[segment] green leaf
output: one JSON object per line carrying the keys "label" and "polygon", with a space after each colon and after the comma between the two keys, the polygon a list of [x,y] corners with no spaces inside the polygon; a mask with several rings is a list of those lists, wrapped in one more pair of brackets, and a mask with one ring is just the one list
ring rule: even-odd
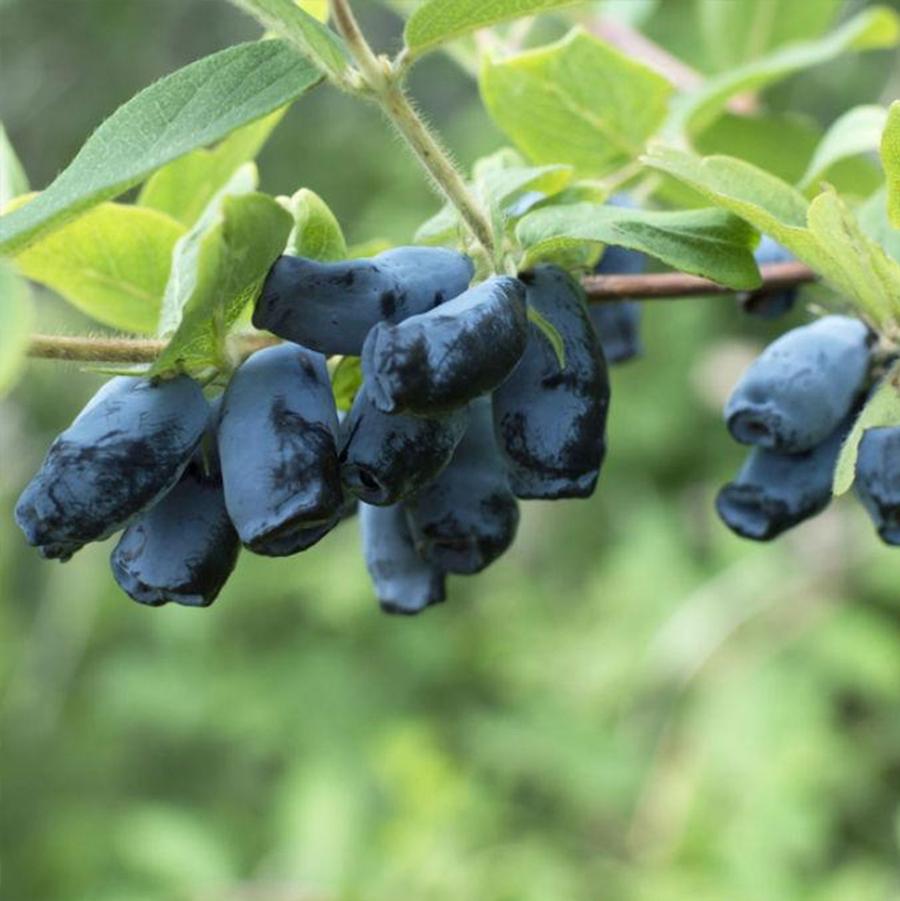
{"label": "green leaf", "polygon": [[827,190],[815,198],[810,205],[808,220],[811,232],[824,252],[826,262],[821,263],[819,271],[841,287],[878,326],[900,317],[900,265],[888,256],[882,247],[865,234],[853,212],[835,191]]}
{"label": "green leaf", "polygon": [[180,223],[161,213],[149,209],[112,203],[104,203],[24,250],[15,258],[20,271],[29,278],[54,290],[74,306],[97,321],[114,328],[132,332],[151,333],[155,330],[170,269],[173,249],[185,230]]}
{"label": "green leaf", "polygon": [[666,79],[577,28],[557,43],[497,62],[486,60],[481,70],[480,85],[484,102],[492,118],[520,150],[536,163],[572,165],[582,175],[597,177],[619,169],[640,155],[648,138],[655,133],[664,120],[672,87]]}
{"label": "green leaf", "polygon": [[343,356],[334,368],[332,374],[332,388],[338,410],[345,412],[349,411],[363,382],[363,376],[360,357]]}
{"label": "green leaf", "polygon": [[90,137],[72,162],[44,192],[20,209],[0,218],[0,253],[13,253],[101,202],[118,195],[164,165],[194,149],[213,143],[241,126],[279,109],[319,82],[321,75],[288,44],[278,39],[234,46],[191,64],[145,89],[113,114]]}
{"label": "green leaf", "polygon": [[622,246],[647,253],[677,270],[705,277],[734,289],[750,289],[760,285],[760,277],[752,253],[757,234],[737,217],[713,210],[665,211],[632,210],[614,206],[585,203],[569,206],[543,208],[530,213],[519,222],[516,235],[527,250],[528,265],[544,258],[547,252],[554,252],[560,244],[585,241]]}
{"label": "green leaf", "polygon": [[800,182],[800,187],[809,187],[822,176],[836,163],[847,158],[878,149],[887,119],[887,112],[883,107],[875,105],[863,105],[850,110],[837,119],[828,130],[818,146]]}
{"label": "green leaf", "polygon": [[833,486],[833,493],[838,496],[844,494],[851,488],[855,478],[855,470],[859,447],[865,431],[872,428],[900,426],[900,363],[896,363],[872,393],[856,420],[852,429],[845,441],[836,467]]}
{"label": "green leaf", "polygon": [[254,191],[258,184],[258,172],[254,163],[247,163],[239,168],[211,200],[194,226],[179,239],[173,251],[171,270],[165,289],[156,328],[159,336],[168,337],[174,333],[181,322],[184,308],[196,290],[200,274],[198,262],[204,240],[210,232],[222,223],[225,197],[248,194]]}
{"label": "green leaf", "polygon": [[198,149],[170,163],[155,173],[145,184],[138,198],[138,204],[164,212],[191,228],[212,198],[228,180],[239,166],[255,157],[286,112],[283,108],[233,132],[213,150]]}
{"label": "green leaf", "polygon": [[184,306],[180,323],[168,346],[152,369],[153,375],[174,371],[202,372],[209,367],[223,365],[225,339],[247,303],[255,298],[270,267],[283,250],[292,225],[290,215],[272,198],[257,192],[235,196],[226,196],[223,201],[220,221],[203,235],[196,258],[196,277],[194,289]]}
{"label": "green leaf", "polygon": [[572,4],[575,0],[452,0],[426,0],[415,11],[407,22],[404,33],[406,45],[412,57],[418,57],[434,49],[440,45],[476,30],[516,18],[533,15]]}
{"label": "green leaf", "polygon": [[866,236],[852,212],[834,192],[826,191],[810,204],[794,187],[747,163],[727,157],[700,158],[689,153],[660,145],[651,149],[644,159],[647,164],[679,179],[714,203],[736,214],[781,243],[855,302],[862,312],[879,325],[900,314],[900,267],[886,255],[880,246]]}
{"label": "green leaf", "polygon": [[325,23],[329,17],[329,4],[328,0],[295,0],[302,10],[320,22]]}
{"label": "green leaf", "polygon": [[885,6],[873,6],[863,11],[821,40],[797,42],[779,49],[755,61],[729,70],[709,80],[698,89],[680,96],[673,104],[671,118],[665,129],[670,134],[688,133],[693,135],[706,127],[718,117],[730,99],[737,94],[758,90],[804,69],[827,62],[847,52],[892,47],[900,41],[900,19],[896,12]]}
{"label": "green leaf", "polygon": [[792,4],[788,14],[781,0],[743,0],[728,2],[721,0],[695,0],[699,31],[705,43],[709,62],[718,71],[730,69],[758,58],[771,49],[789,43],[817,37],[827,29],[841,5],[841,0],[805,0]]}
{"label": "green leaf", "polygon": [[292,215],[295,224],[287,243],[286,253],[326,262],[347,259],[347,245],[339,223],[327,204],[315,193],[307,189],[301,189],[289,199],[287,208]]}
{"label": "green leaf", "polygon": [[32,308],[27,283],[7,264],[0,259],[0,396],[4,395],[13,385],[19,374],[26,355],[32,320]]}
{"label": "green leaf", "polygon": [[332,30],[291,0],[229,0],[255,18],[267,29],[290,42],[313,63],[322,73],[340,77],[346,70],[349,64],[349,58],[343,42]]}
{"label": "green leaf", "polygon": [[0,210],[2,210],[10,200],[29,191],[29,183],[23,167],[7,135],[2,123],[0,123]]}
{"label": "green leaf", "polygon": [[565,369],[566,365],[566,357],[565,344],[561,334],[554,325],[533,307],[529,306],[527,310],[528,320],[538,328],[550,344],[561,370]]}
{"label": "green leaf", "polygon": [[900,101],[895,101],[889,109],[888,119],[884,130],[880,149],[887,180],[887,198],[888,220],[894,228],[900,228]]}
{"label": "green leaf", "polygon": [[447,202],[436,214],[424,222],[417,230],[414,236],[415,243],[433,246],[454,245],[459,243],[462,232],[461,220],[455,207]]}

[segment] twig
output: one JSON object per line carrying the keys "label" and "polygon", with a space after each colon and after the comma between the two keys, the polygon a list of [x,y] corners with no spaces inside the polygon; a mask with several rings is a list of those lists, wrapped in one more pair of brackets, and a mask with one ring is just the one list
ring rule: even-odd
{"label": "twig", "polygon": [[[709,280],[680,273],[661,273],[645,275],[629,275],[585,276],[582,281],[589,303],[606,303],[630,299],[646,300],[679,299],[710,295],[733,296],[738,292]],[[167,346],[165,341],[149,339],[78,337],[42,335],[33,335],[28,353],[29,357],[53,360],[133,364],[153,363]],[[763,285],[753,293],[772,293],[816,280],[816,274],[802,263],[790,262],[762,266]],[[231,345],[239,358],[244,358],[259,350],[277,343],[278,339],[266,334],[235,336]]]}

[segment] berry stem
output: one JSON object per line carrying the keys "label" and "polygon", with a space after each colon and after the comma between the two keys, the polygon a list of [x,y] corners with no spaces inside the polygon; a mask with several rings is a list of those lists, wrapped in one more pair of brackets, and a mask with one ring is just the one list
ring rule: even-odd
{"label": "berry stem", "polygon": [[497,263],[493,231],[486,215],[468,188],[462,175],[434,133],[416,110],[402,85],[403,67],[392,65],[388,59],[376,56],[361,30],[348,0],[330,0],[335,25],[344,39],[358,66],[365,83],[361,93],[375,100],[440,192],[457,210],[475,239],[485,252],[492,263]]}
{"label": "berry stem", "polygon": [[[628,299],[651,300],[674,300],[705,296],[733,296],[738,292],[706,279],[680,273],[659,273],[646,275],[628,275],[584,276],[582,283],[589,303],[607,303]],[[33,335],[30,342],[29,357],[66,361],[135,364],[154,362],[166,345],[165,341],[124,338],[106,338]],[[771,293],[815,281],[816,274],[801,262],[762,265],[763,285],[753,293]],[[255,352],[278,342],[277,338],[264,334],[235,336],[232,346],[237,358],[243,359]]]}

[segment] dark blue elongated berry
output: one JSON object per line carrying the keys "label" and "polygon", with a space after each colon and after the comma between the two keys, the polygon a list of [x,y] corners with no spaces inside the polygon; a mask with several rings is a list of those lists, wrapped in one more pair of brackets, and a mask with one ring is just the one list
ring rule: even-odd
{"label": "dark blue elongated berry", "polygon": [[512,489],[519,498],[588,497],[594,490],[605,452],[605,428],[610,392],[606,361],[589,317],[581,287],[563,270],[554,266],[541,266],[521,277],[527,288],[527,303],[556,328],[563,342],[565,362],[561,362],[546,336],[532,323],[527,348],[515,370],[493,393],[493,415],[498,444],[507,461]]}
{"label": "dark blue elongated berry", "polygon": [[[634,299],[594,304],[590,305],[590,317],[599,337],[608,364],[614,365],[643,355],[643,347],[640,335],[641,304]],[[646,256],[641,252],[609,244],[605,249],[595,272],[600,275],[639,275],[645,273],[647,266]],[[616,194],[607,201],[610,205],[630,209],[636,206],[626,194]]]}
{"label": "dark blue elongated berry", "polygon": [[736,478],[719,491],[715,507],[720,517],[730,529],[743,537],[759,541],[767,541],[822,511],[830,503],[834,471],[843,441],[852,423],[849,417],[820,444],[811,450],[796,454],[781,454],[758,447],[752,449]]}
{"label": "dark blue elongated berry", "polygon": [[[767,320],[775,319],[791,311],[796,301],[798,290],[795,286],[772,293],[760,291],[741,296],[742,308],[746,313]],[[763,235],[754,254],[757,266],[794,261],[795,257],[783,246],[767,235]]]}
{"label": "dark blue elongated berry", "polygon": [[900,545],[900,427],[885,427],[866,430],[859,445],[856,464],[855,487],[856,493],[872,520],[882,541],[891,545]]}
{"label": "dark blue elongated berry", "polygon": [[362,503],[360,507],[360,524],[365,562],[382,610],[387,613],[409,615],[418,614],[430,606],[445,601],[445,575],[439,568],[421,558],[414,547],[403,505],[377,507]]}
{"label": "dark blue elongated berry", "polygon": [[519,518],[518,504],[511,490],[504,462],[495,441],[490,399],[480,398],[471,404],[469,426],[450,463],[433,482],[406,502],[412,536],[418,553],[427,561],[447,572],[471,574],[481,571],[502,554],[514,540]]}
{"label": "dark blue elongated berry", "polygon": [[204,458],[198,453],[174,488],[162,499],[127,528],[112,554],[111,563],[116,581],[131,598],[140,603],[156,607],[172,602],[187,606],[207,607],[215,600],[235,567],[240,548],[240,541],[226,510],[221,474],[214,458]]}
{"label": "dark blue elongated berry", "polygon": [[30,544],[37,546],[45,557],[67,559],[88,542],[101,540],[125,527],[132,519],[150,507],[176,484],[200,441],[207,422],[209,407],[198,384],[185,376],[157,383],[143,378],[118,377],[106,383],[71,424],[52,444],[39,472],[26,487],[17,504],[15,518]]}
{"label": "dark blue elongated berry", "polygon": [[767,347],[746,371],[733,391],[725,407],[726,423],[733,437],[739,442],[785,453],[796,453],[809,450],[825,440],[848,413],[863,388],[869,364],[870,335],[865,325],[857,319],[844,316],[827,316],[810,324],[787,332]]}
{"label": "dark blue elongated berry", "polygon": [[431,416],[446,413],[495,388],[509,375],[524,351],[527,342],[528,328],[524,286],[518,279],[502,276],[489,279],[436,309],[411,317],[398,325],[378,324],[369,334],[363,347],[362,362],[366,388],[375,406],[386,413],[409,412],[416,415]]}
{"label": "dark blue elongated berry", "polygon": [[468,257],[444,248],[420,247],[399,247],[372,258],[325,263],[298,257],[282,256],[270,270],[255,308],[253,322],[255,326],[325,354],[344,354],[358,356],[368,331],[378,322],[395,323],[433,308],[465,291],[473,277],[473,265]]}
{"label": "dark blue elongated berry", "polygon": [[285,344],[255,353],[236,371],[225,393],[219,426],[218,441],[228,512],[244,544],[258,554],[281,556],[309,545],[311,536],[335,520],[343,503],[336,449],[337,417],[324,357],[297,345]]}
{"label": "dark blue elongated berry", "polygon": [[424,487],[447,465],[466,428],[468,420],[466,408],[461,408],[444,416],[432,418],[383,413],[376,408],[363,385],[349,414],[342,423],[339,450],[342,477],[346,486],[359,498],[369,504],[380,506],[392,505]]}

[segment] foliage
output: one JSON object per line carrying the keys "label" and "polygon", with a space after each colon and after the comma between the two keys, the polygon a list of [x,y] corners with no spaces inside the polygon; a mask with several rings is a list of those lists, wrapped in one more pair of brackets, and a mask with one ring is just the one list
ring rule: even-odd
{"label": "foliage", "polygon": [[[710,522],[711,484],[733,466],[715,413],[703,408],[738,342],[760,341],[768,326],[738,322],[729,305],[713,299],[649,310],[648,361],[617,376],[612,428],[617,437],[598,497],[564,519],[532,508],[513,558],[428,621],[386,626],[368,606],[352,527],[296,564],[244,561],[213,619],[126,609],[113,596],[96,548],[61,572],[21,558],[7,514],[0,522],[1,631],[12,650],[4,669],[8,818],[4,876],[12,896],[69,899],[240,898],[285,887],[285,897],[586,898],[714,898],[832,901],[888,896],[896,890],[898,646],[895,561],[859,537],[858,519],[843,507],[783,546],[745,549]],[[395,72],[418,62],[416,89],[443,102],[434,84],[451,80],[467,105],[443,114],[508,269],[546,259],[587,270],[608,243],[642,250],[664,265],[750,290],[760,281],[751,256],[759,231],[774,236],[826,279],[810,296],[824,305],[850,305],[892,340],[900,317],[900,105],[876,94],[898,41],[898,14],[871,3],[853,17],[834,0],[806,0],[789,16],[772,0],[632,4],[628,16],[705,76],[683,88],[591,33],[595,15],[616,15],[613,5],[515,1],[427,3],[394,29],[406,39]],[[182,66],[112,113],[50,186],[30,200],[25,172],[62,169],[61,144],[22,164],[4,130],[0,135],[0,241],[0,383],[6,393],[20,375],[32,317],[26,277],[39,285],[39,329],[113,328],[170,342],[154,370],[212,376],[232,366],[230,337],[248,330],[247,309],[272,261],[286,249],[330,261],[419,217],[418,241],[476,249],[462,217],[399,188],[409,165],[344,97],[307,92],[326,77],[352,93],[349,57],[315,1],[234,0],[279,36],[246,43],[248,18],[227,26],[233,46],[188,63],[201,37],[188,34]],[[64,377],[35,365],[3,404],[1,492],[8,503],[49,435],[70,417],[91,376]],[[848,489],[863,427],[900,422],[896,393],[889,378],[867,407],[843,454],[835,490]],[[48,0],[0,8],[0,30],[42,13],[41,28],[60,30]],[[72,41],[81,84],[114,85],[102,62]],[[345,410],[359,385],[359,360],[346,357],[332,375]],[[850,54],[859,71],[844,81],[851,102],[836,106],[826,71]],[[91,5],[110,47],[134,44],[128,23]],[[640,212],[603,202],[623,186],[643,199]],[[16,65],[9,94],[26,96],[33,70]],[[819,122],[784,98],[804,84]],[[3,106],[12,138],[27,130],[20,106]],[[176,23],[182,4],[159,2],[162,17]],[[283,173],[275,191],[264,175],[270,162]],[[353,180],[356,164],[367,174],[365,197]],[[516,16],[545,13],[527,32]],[[476,79],[488,117],[471,103]],[[752,92],[752,116],[733,109]],[[362,231],[386,211],[384,231]],[[253,161],[264,152],[262,187]]]}

